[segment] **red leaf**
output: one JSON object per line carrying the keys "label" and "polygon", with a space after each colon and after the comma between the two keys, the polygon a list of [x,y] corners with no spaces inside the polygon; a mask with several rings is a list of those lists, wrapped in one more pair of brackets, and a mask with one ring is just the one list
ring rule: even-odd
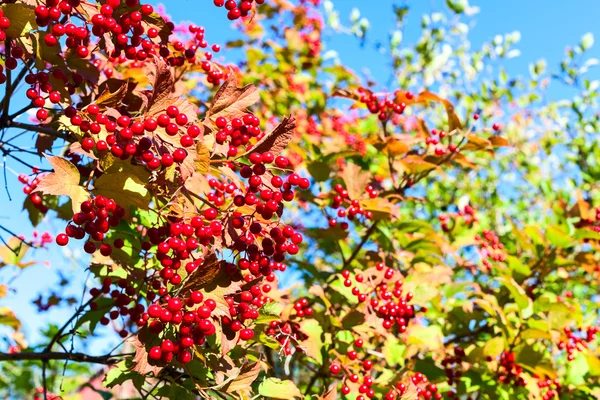
{"label": "red leaf", "polygon": [[287,145],[291,139],[296,126],[296,119],[291,115],[290,117],[285,117],[281,123],[269,134],[266,135],[260,140],[248,151],[241,156],[244,157],[256,152],[262,153],[267,152],[271,152],[275,155],[279,155]]}

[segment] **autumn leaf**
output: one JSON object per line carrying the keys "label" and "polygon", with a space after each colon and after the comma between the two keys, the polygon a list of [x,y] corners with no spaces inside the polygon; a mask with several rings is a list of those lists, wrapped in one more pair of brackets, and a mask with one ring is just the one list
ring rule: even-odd
{"label": "autumn leaf", "polygon": [[291,117],[285,117],[279,125],[270,133],[266,135],[260,140],[248,151],[240,157],[248,156],[253,153],[260,153],[271,152],[276,156],[280,154],[287,145],[291,139],[296,126],[296,121],[294,117],[290,116]]}
{"label": "autumn leaf", "polygon": [[162,369],[162,367],[149,364],[148,353],[144,344],[139,340],[138,336],[135,336],[126,341],[135,348],[135,354],[132,361],[134,365],[129,370],[134,371],[142,375],[147,375],[145,374],[151,373],[156,377]]}
{"label": "autumn leaf", "polygon": [[[121,81],[117,81],[116,83],[112,83],[112,85],[110,83],[117,80],[107,80],[104,85],[104,91],[96,98],[94,102],[100,109],[104,109],[108,107],[114,108],[125,98],[128,92],[129,84]],[[111,88],[111,86],[117,86],[115,88]]]}
{"label": "autumn leaf", "polygon": [[151,196],[146,186],[149,175],[142,167],[136,166],[129,163],[119,163],[114,165],[106,171],[94,183],[94,192],[97,196],[101,195],[112,199],[119,205],[125,208],[126,215],[129,215],[131,206],[141,209],[148,209]]}
{"label": "autumn leaf", "polygon": [[51,156],[44,154],[44,155],[54,170],[55,171],[40,178],[40,181],[35,190],[47,194],[68,196],[72,202],[73,213],[80,212],[81,203],[90,197],[89,193],[80,185],[80,174],[76,167],[69,161],[63,157],[55,156]]}
{"label": "autumn leaf", "polygon": [[419,156],[413,155],[409,155],[401,160],[401,164],[402,164],[405,171],[409,174],[419,174],[430,171],[434,169],[439,168],[436,164],[431,163],[424,160]]}
{"label": "autumn leaf", "polygon": [[510,144],[507,139],[504,138],[499,136],[492,136],[487,140],[489,140],[493,147],[510,147]]}
{"label": "autumn leaf", "polygon": [[6,29],[4,31],[7,37],[16,38],[24,36],[31,31],[38,28],[36,21],[36,18],[33,6],[24,4],[3,4],[0,8],[3,12],[3,16],[9,19],[11,25]]}
{"label": "autumn leaf", "polygon": [[222,85],[216,93],[204,120],[205,124],[209,120],[213,122],[219,117],[223,117],[229,120],[240,117],[249,112],[247,108],[260,100],[259,92],[254,85],[248,85],[239,89],[235,74],[231,73],[228,79]]}
{"label": "autumn leaf", "polygon": [[5,245],[0,246],[0,268],[7,265],[13,265],[18,267],[22,269],[31,265],[37,264],[33,261],[27,262],[22,262],[22,260],[30,248],[30,246],[17,237],[12,236],[9,240],[7,240]]}
{"label": "autumn leaf", "polygon": [[191,275],[187,279],[182,288],[183,293],[200,289],[212,282],[220,272],[223,261],[218,259],[215,253],[210,253]]}
{"label": "autumn leaf", "polygon": [[228,384],[223,387],[224,391],[228,393],[236,393],[243,390],[248,390],[251,388],[251,384],[256,380],[261,370],[260,362],[258,362],[251,364],[247,364],[242,367],[239,375],[232,381]]}
{"label": "autumn leaf", "polygon": [[334,384],[332,385],[331,385],[330,389],[321,396],[320,395],[319,400],[337,400],[337,386],[338,385]]}
{"label": "autumn leaf", "polygon": [[364,172],[359,166],[355,164],[349,163],[344,168],[342,175],[342,179],[343,179],[350,198],[355,199],[359,198],[364,192],[367,185],[371,179],[371,174],[368,172]]}
{"label": "autumn leaf", "polygon": [[20,321],[12,310],[7,307],[0,307],[0,326],[7,326],[15,330],[19,330],[21,326],[21,322]]}
{"label": "autumn leaf", "polygon": [[488,140],[484,138],[477,136],[473,134],[467,135],[467,143],[463,146],[461,148],[462,151],[466,151],[470,150],[474,151],[483,150],[487,150],[492,147],[492,143]]}
{"label": "autumn leaf", "polygon": [[293,381],[288,380],[282,380],[278,378],[267,378],[259,385],[258,392],[261,395],[271,399],[290,400],[297,398],[301,398],[304,397]]}

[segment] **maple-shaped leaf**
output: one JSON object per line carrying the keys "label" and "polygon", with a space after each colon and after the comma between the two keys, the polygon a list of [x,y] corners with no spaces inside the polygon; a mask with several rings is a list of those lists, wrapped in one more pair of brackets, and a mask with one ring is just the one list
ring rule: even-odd
{"label": "maple-shaped leaf", "polygon": [[237,87],[238,83],[235,76],[232,72],[228,78],[219,89],[214,96],[210,107],[203,122],[210,127],[209,120],[213,122],[219,117],[223,117],[229,120],[240,117],[249,112],[247,108],[260,100],[259,92],[256,87],[252,85],[248,85],[244,87]]}
{"label": "maple-shaped leaf", "polygon": [[241,156],[247,156],[252,153],[259,152],[257,153],[271,152],[277,156],[283,151],[293,136],[294,131],[296,127],[296,119],[291,115],[290,117],[285,117],[279,125],[270,133],[266,135],[260,140],[248,151]]}
{"label": "maple-shaped leaf", "polygon": [[80,184],[80,174],[76,167],[71,162],[64,158],[59,156],[51,156],[44,154],[44,155],[54,170],[55,171],[40,178],[40,181],[35,190],[47,194],[68,196],[72,202],[73,213],[79,212],[81,203],[90,197],[89,193]]}
{"label": "maple-shaped leaf", "polygon": [[145,345],[139,340],[138,336],[135,336],[126,341],[135,348],[135,354],[132,361],[134,365],[129,370],[134,371],[142,375],[145,375],[149,373],[153,373],[156,377],[162,369],[162,367],[150,364],[148,357],[148,352]]}

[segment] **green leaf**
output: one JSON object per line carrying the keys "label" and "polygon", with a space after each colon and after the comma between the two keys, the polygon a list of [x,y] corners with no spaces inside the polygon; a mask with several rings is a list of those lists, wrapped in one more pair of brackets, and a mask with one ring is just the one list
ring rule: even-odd
{"label": "green leaf", "polygon": [[524,345],[515,351],[516,355],[515,362],[532,372],[541,376],[546,375],[554,379],[556,376],[556,372],[551,359],[547,357],[547,354],[544,346],[535,347],[532,345]]}
{"label": "green leaf", "polygon": [[460,14],[464,12],[468,6],[468,1],[466,0],[446,0],[446,3],[449,8],[454,12],[458,14]]}
{"label": "green leaf", "polygon": [[115,165],[108,170],[94,182],[94,192],[97,196],[101,195],[112,199],[119,205],[125,208],[126,212],[129,213],[131,205],[136,208],[147,209],[149,205],[151,196],[146,186],[149,175],[143,168],[134,166],[127,163],[120,163]]}
{"label": "green leaf", "polygon": [[581,321],[581,314],[573,310],[567,305],[563,303],[557,303],[551,304],[548,308],[548,318],[551,329],[558,330],[562,330],[564,327],[572,325],[575,322]]}
{"label": "green leaf", "polygon": [[554,225],[547,227],[546,232],[546,237],[551,244],[559,248],[566,248],[572,246],[572,240],[569,234],[563,229],[560,226]]}
{"label": "green leaf", "polygon": [[275,302],[268,302],[264,306],[260,308],[258,317],[255,321],[256,324],[266,324],[272,321],[280,320],[281,313],[284,307],[279,303]]}
{"label": "green leaf", "polygon": [[520,275],[525,276],[530,276],[531,274],[531,269],[527,265],[522,263],[520,259],[514,256],[508,256],[507,259],[509,268]]}
{"label": "green leaf", "polygon": [[524,289],[511,277],[498,277],[497,280],[503,284],[510,292],[512,296],[522,313],[523,318],[528,318],[532,315],[533,311],[533,304],[532,300],[528,297]]}
{"label": "green leaf", "polygon": [[572,384],[576,386],[582,385],[585,381],[585,375],[588,373],[589,369],[588,361],[583,353],[578,353],[572,361],[568,363],[567,381]]}
{"label": "green leaf", "polygon": [[303,396],[300,391],[292,381],[288,380],[283,380],[276,378],[268,378],[262,382],[259,386],[257,393],[268,398],[277,399],[287,400],[297,398],[302,398]]}
{"label": "green leaf", "polygon": [[307,164],[307,170],[315,180],[315,181],[320,182],[326,181],[329,177],[331,170],[328,164],[324,162],[320,161],[313,161]]}
{"label": "green leaf", "polygon": [[17,3],[13,4],[3,4],[0,8],[3,12],[4,17],[8,18],[10,22],[9,28],[4,31],[7,37],[15,38],[22,37],[31,31],[38,28],[34,11],[34,7],[26,4],[20,4]]}
{"label": "green leaf", "polygon": [[301,329],[309,338],[301,343],[305,351],[307,356],[313,358],[319,365],[323,365],[323,357],[321,352],[323,345],[322,335],[323,333],[323,328],[317,320],[313,319],[306,319],[300,323]]}
{"label": "green leaf", "polygon": [[484,344],[483,352],[486,357],[496,357],[501,354],[505,347],[505,340],[501,337],[496,337],[486,342],[485,346]]}

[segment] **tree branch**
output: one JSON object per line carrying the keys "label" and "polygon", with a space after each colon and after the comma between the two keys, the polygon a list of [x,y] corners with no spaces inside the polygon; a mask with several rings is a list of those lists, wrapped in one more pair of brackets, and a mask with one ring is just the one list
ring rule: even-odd
{"label": "tree branch", "polygon": [[359,244],[354,250],[350,257],[344,262],[343,267],[344,269],[351,264],[351,263],[356,257],[366,242],[367,242],[374,231],[378,224],[379,220],[377,220],[370,226]]}
{"label": "tree branch", "polygon": [[28,360],[45,362],[51,360],[67,360],[76,362],[89,363],[108,365],[112,365],[118,362],[121,356],[121,355],[92,356],[82,353],[45,352],[33,352],[29,353],[23,352],[25,353],[0,353],[0,361],[21,361]]}
{"label": "tree branch", "polygon": [[7,127],[13,127],[45,134],[62,139],[68,142],[72,143],[76,141],[72,136],[56,130],[50,127],[38,125],[27,124],[15,121],[11,121],[7,122]]}

